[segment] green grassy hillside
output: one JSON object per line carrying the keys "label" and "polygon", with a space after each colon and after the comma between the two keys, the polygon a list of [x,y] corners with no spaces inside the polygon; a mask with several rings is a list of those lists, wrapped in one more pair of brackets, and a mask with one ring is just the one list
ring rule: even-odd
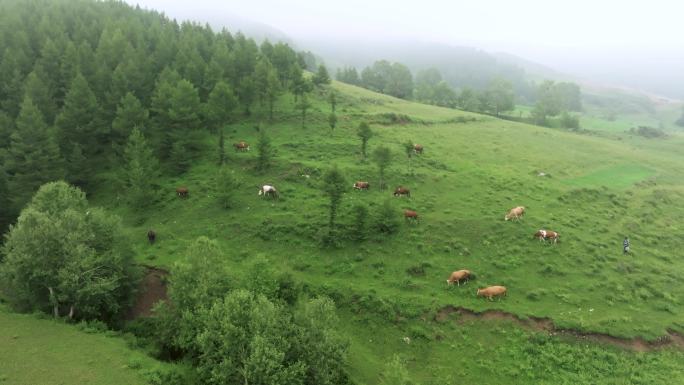
{"label": "green grassy hillside", "polygon": [[25,385],[90,384],[95,385],[146,384],[169,365],[158,362],[139,351],[131,350],[121,338],[96,333],[91,329],[78,327],[48,320],[38,319],[30,315],[10,314],[4,307],[0,306],[0,384]]}
{"label": "green grassy hillside", "polygon": [[[598,375],[581,356],[608,354],[624,369],[625,380],[611,380],[607,371],[601,383],[651,383],[669,364],[681,369],[681,352],[635,353],[532,335],[511,325],[436,323],[433,319],[445,306],[459,306],[474,310],[499,309],[520,316],[550,318],[557,327],[629,338],[657,339],[671,331],[684,332],[683,286],[679,277],[684,265],[679,255],[683,189],[681,168],[683,137],[676,135],[657,140],[636,137],[610,138],[575,134],[399,100],[335,82],[333,86],[340,94],[338,106],[339,125],[332,133],[327,124],[328,105],[322,90],[314,99],[314,108],[303,129],[290,96],[281,99],[274,124],[258,111],[251,119],[225,128],[229,143],[245,140],[253,145],[251,153],[231,153],[227,164],[242,179],[234,209],[222,210],[214,197],[213,178],[216,173],[216,138],[207,137],[205,155],[184,175],[165,179],[162,199],[145,212],[134,212],[116,203],[122,192],[104,185],[92,195],[93,203],[111,207],[125,218],[140,262],[170,267],[190,241],[203,234],[218,240],[226,254],[226,262],[237,275],[258,254],[304,282],[311,291],[329,294],[347,314],[347,333],[352,340],[352,369],[363,382],[374,383],[383,364],[393,353],[404,353],[414,376],[430,383],[451,370],[455,362],[470,366],[462,371],[474,384],[482,378],[492,378],[491,383],[527,383],[533,379],[523,373],[537,373],[540,357],[566,352],[572,368]],[[321,174],[336,163],[347,176],[349,188],[343,199],[340,221],[343,227],[352,225],[350,209],[355,204],[367,205],[372,211],[389,196],[399,219],[402,209],[416,209],[422,217],[419,225],[402,224],[398,235],[373,235],[363,243],[347,240],[337,249],[321,248],[319,241],[327,219],[327,202],[319,188]],[[412,198],[392,198],[391,190],[378,190],[376,166],[360,157],[356,126],[363,120],[370,122],[376,135],[368,142],[371,150],[381,144],[391,147],[395,154],[389,173],[389,186],[403,185],[411,188]],[[255,171],[257,125],[269,133],[277,150],[274,168],[264,174]],[[527,354],[529,368],[513,360],[494,370],[485,359],[459,354],[460,349],[504,356]],[[492,303],[475,297],[475,288],[495,284],[507,285],[509,297]],[[464,286],[446,289],[445,280],[451,271],[465,267],[477,273],[477,279]],[[559,231],[562,241],[556,246],[538,243],[531,235],[540,227]],[[401,144],[409,140],[425,145],[425,154],[414,158],[412,174]],[[277,202],[257,197],[257,185],[272,183],[282,192]],[[525,205],[528,213],[520,223],[504,222],[503,216],[510,207]],[[583,378],[559,369],[546,381],[579,381]],[[629,382],[629,370],[649,372],[646,382]],[[357,192],[350,187],[355,180],[370,180],[371,191]],[[190,198],[182,201],[173,194],[177,185],[189,186]],[[624,235],[632,240],[632,254],[623,256],[621,244]],[[158,243],[149,247],[145,235],[150,227],[158,233]],[[401,338],[407,334],[418,338],[409,348]]]}

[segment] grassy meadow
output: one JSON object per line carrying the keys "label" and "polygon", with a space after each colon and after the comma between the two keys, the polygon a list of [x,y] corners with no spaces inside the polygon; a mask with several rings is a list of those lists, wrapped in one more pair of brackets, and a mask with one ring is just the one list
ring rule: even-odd
{"label": "grassy meadow", "polygon": [[[381,384],[386,364],[396,355],[405,364],[411,377],[422,384],[684,384],[684,354],[675,347],[630,350],[584,338],[525,328],[510,320],[468,319],[443,310],[459,306],[473,311],[502,310],[525,320],[531,317],[549,319],[558,328],[654,341],[672,332],[684,333],[684,287],[679,276],[684,264],[679,254],[682,207],[678,203],[684,195],[681,148],[684,138],[675,133],[664,139],[570,133],[396,99],[334,81],[332,87],[338,94],[338,127],[331,131],[326,122],[330,107],[322,90],[315,97],[304,128],[291,96],[280,98],[274,123],[258,107],[250,119],[225,127],[228,166],[240,179],[233,209],[222,209],[215,197],[214,178],[217,173],[217,135],[206,136],[206,151],[185,175],[163,178],[160,198],[145,211],[133,211],[124,204],[124,193],[106,172],[89,200],[121,215],[140,263],[172,269],[190,242],[202,234],[218,241],[236,281],[256,258],[266,258],[274,266],[295,276],[309,295],[326,294],[338,303],[341,331],[350,339],[349,371],[359,384]],[[90,335],[80,328],[1,311],[0,321],[0,384],[146,383],[162,365],[116,336]],[[342,239],[338,248],[323,248],[320,241],[327,228],[327,201],[320,189],[322,174],[334,164],[345,173],[349,187],[343,198],[338,221]],[[368,240],[356,241],[344,236],[353,227],[352,206],[363,205],[369,208],[369,227],[377,207],[389,198],[401,225],[397,234],[386,236],[368,228]],[[375,135],[369,142],[369,152],[382,144],[392,149],[394,158],[387,174],[389,190],[379,191],[376,164],[362,158],[356,128],[362,120],[370,123]],[[258,129],[267,131],[276,150],[273,168],[266,172],[255,171]],[[508,297],[492,302],[476,298],[476,288],[494,284],[508,286]],[[452,270],[471,269],[477,277],[464,286],[447,288],[445,281]],[[561,233],[558,245],[541,244],[531,236],[540,227]],[[277,202],[257,196],[258,185],[273,183],[282,194]],[[425,153],[411,158],[411,170],[402,144],[409,140],[424,145]],[[517,223],[502,220],[509,207],[527,206],[526,216]],[[417,210],[421,219],[418,225],[403,222],[402,209]],[[392,189],[399,184],[411,188],[411,198],[392,198]],[[252,144],[251,152],[235,153],[229,145],[242,139]],[[354,191],[351,186],[357,179],[371,182],[371,191]],[[177,186],[188,186],[191,196],[183,201],[174,195]],[[632,240],[632,254],[623,256],[621,244],[624,235]],[[157,243],[149,246],[146,236],[148,228],[157,231]]]}
{"label": "grassy meadow", "polygon": [[[659,339],[671,331],[684,333],[684,287],[679,276],[684,267],[680,254],[683,186],[681,170],[683,137],[675,133],[663,140],[624,135],[619,137],[571,133],[400,100],[337,82],[339,126],[331,132],[326,118],[330,108],[323,93],[317,95],[304,127],[290,97],[280,99],[273,124],[259,110],[247,121],[224,128],[228,144],[244,139],[253,145],[251,152],[235,153],[230,149],[227,163],[241,181],[234,208],[222,210],[213,195],[217,153],[216,138],[207,136],[205,157],[197,160],[186,175],[164,179],[161,200],[144,212],[134,212],[116,203],[122,192],[106,184],[90,198],[94,204],[110,207],[124,218],[140,263],[172,267],[190,241],[203,234],[219,241],[235,278],[257,257],[267,258],[277,268],[294,274],[310,293],[323,293],[335,299],[345,315],[341,327],[351,339],[351,369],[362,383],[376,383],[383,364],[395,353],[402,354],[415,378],[431,384],[450,372],[459,384],[455,363],[469,365],[460,369],[473,384],[492,377],[491,383],[581,383],[584,377],[611,384],[650,383],[672,367],[682,372],[682,353],[670,350],[636,353],[589,343],[562,340],[494,322],[460,324],[435,322],[435,315],[447,305],[477,310],[497,309],[525,317],[550,318],[557,327],[627,338]],[[352,226],[351,207],[362,203],[372,212],[389,198],[402,224],[398,234],[387,236],[372,234],[366,241],[343,240],[339,248],[322,248],[319,241],[326,230],[327,202],[320,189],[321,175],[335,163],[345,173],[349,185],[340,210],[340,232]],[[382,144],[395,151],[388,175],[390,190],[379,191],[376,165],[362,158],[355,127],[363,120],[370,122],[375,135],[369,142],[370,151]],[[277,152],[273,168],[264,174],[255,171],[257,126],[268,133]],[[541,379],[538,359],[565,351],[568,368]],[[615,378],[581,358],[587,355],[608,354],[624,372]],[[475,297],[476,288],[496,284],[508,286],[508,297],[492,303]],[[478,277],[465,286],[446,288],[445,280],[452,270],[470,268]],[[540,227],[561,233],[558,245],[541,244],[531,236]],[[411,172],[402,144],[409,140],[424,145],[425,154],[411,158]],[[275,184],[282,196],[276,202],[257,196],[258,185]],[[519,222],[504,222],[505,211],[517,205],[527,206],[527,215]],[[417,210],[421,218],[420,224],[406,224],[400,217],[403,209]],[[392,198],[391,189],[399,184],[411,188],[412,198]],[[499,367],[461,350],[499,356]],[[355,180],[371,181],[371,191],[355,191],[350,187]],[[180,185],[190,188],[190,199],[179,200],[173,191]],[[621,244],[625,235],[632,240],[632,254],[623,255]],[[157,244],[149,246],[145,234],[150,227],[158,233]],[[631,377],[643,370],[648,374],[641,383]],[[401,338],[408,335],[418,336],[409,347]],[[527,365],[517,361],[527,353]]]}
{"label": "grassy meadow", "polygon": [[64,384],[119,385],[123,384],[132,385],[153,383],[170,365],[156,361],[141,351],[131,348],[113,332],[104,333],[91,325],[69,325],[48,319],[39,319],[32,315],[13,314],[0,305],[0,385],[60,385]]}

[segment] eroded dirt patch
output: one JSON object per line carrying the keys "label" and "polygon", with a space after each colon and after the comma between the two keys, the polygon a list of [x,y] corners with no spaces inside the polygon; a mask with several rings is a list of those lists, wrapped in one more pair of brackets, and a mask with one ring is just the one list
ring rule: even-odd
{"label": "eroded dirt patch", "polygon": [[134,305],[129,312],[127,316],[128,321],[141,317],[148,317],[153,315],[153,308],[156,303],[160,301],[165,301],[168,299],[167,290],[167,279],[169,272],[163,269],[150,266],[145,266],[145,271],[143,279],[139,282],[137,297]]}
{"label": "eroded dirt patch", "polygon": [[557,328],[551,319],[534,317],[526,318],[521,318],[514,314],[497,310],[489,310],[478,312],[460,307],[447,306],[440,309],[434,317],[435,321],[442,322],[447,321],[454,312],[459,315],[454,321],[460,323],[485,320],[502,321],[510,321],[521,327],[538,332],[543,332],[553,336],[563,336],[575,339],[611,345],[638,352],[647,352],[666,347],[675,347],[679,349],[684,349],[684,336],[671,330],[665,335],[653,341],[648,341],[642,338],[622,338],[600,333],[590,333],[569,329]]}

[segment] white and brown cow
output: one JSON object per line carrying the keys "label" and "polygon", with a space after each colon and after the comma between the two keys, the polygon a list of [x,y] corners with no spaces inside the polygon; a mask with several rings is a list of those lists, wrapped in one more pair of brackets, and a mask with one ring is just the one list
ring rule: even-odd
{"label": "white and brown cow", "polygon": [[274,186],[270,185],[262,185],[259,190],[258,195],[263,195],[264,197],[269,196],[272,198],[276,199],[280,196],[277,190]]}
{"label": "white and brown cow", "polygon": [[409,189],[402,186],[398,186],[395,190],[393,194],[395,197],[404,196],[411,197],[411,194]]}
{"label": "white and brown cow", "polygon": [[538,239],[541,241],[551,240],[555,245],[559,239],[559,233],[549,230],[540,229],[535,233],[533,237]]}
{"label": "white and brown cow", "polygon": [[368,190],[370,186],[369,182],[362,181],[358,181],[354,183],[353,188],[359,190]]}
{"label": "white and brown cow", "polygon": [[519,207],[512,208],[505,216],[505,220],[507,221],[512,219],[519,220],[524,215],[525,211],[525,207],[523,206],[517,206]]}
{"label": "white and brown cow", "polygon": [[414,149],[414,152],[417,154],[423,154],[424,147],[420,144],[415,144],[413,145]]}
{"label": "white and brown cow", "polygon": [[250,147],[248,143],[244,141],[240,141],[240,142],[234,144],[235,151],[249,151],[250,149]]}

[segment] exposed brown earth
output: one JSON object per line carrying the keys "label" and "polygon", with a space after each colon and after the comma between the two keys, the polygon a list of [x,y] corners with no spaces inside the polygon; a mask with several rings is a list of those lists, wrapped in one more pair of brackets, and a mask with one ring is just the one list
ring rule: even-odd
{"label": "exposed brown earth", "polygon": [[144,266],[146,270],[143,278],[139,283],[137,296],[135,304],[130,310],[127,316],[128,321],[141,317],[148,317],[153,315],[153,306],[160,301],[164,301],[168,300],[166,283],[169,272],[162,269],[150,266]]}
{"label": "exposed brown earth", "polygon": [[684,336],[673,331],[653,341],[649,341],[639,337],[635,338],[622,338],[600,333],[591,333],[568,329],[557,328],[551,319],[532,317],[523,319],[514,314],[496,310],[489,310],[478,312],[460,307],[446,306],[439,310],[433,319],[439,322],[443,322],[449,319],[451,314],[456,313],[459,317],[454,321],[460,323],[485,320],[499,321],[503,320],[512,322],[526,329],[546,333],[552,336],[562,336],[571,337],[578,340],[583,340],[616,346],[626,349],[639,352],[646,352],[668,347],[675,347],[679,349],[684,349]]}

